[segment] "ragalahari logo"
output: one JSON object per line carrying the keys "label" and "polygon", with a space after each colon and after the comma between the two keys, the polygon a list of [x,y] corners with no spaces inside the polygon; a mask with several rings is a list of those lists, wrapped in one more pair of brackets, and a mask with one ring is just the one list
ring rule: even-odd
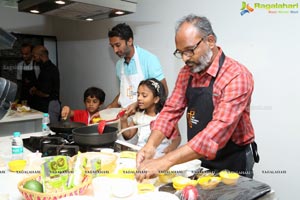
{"label": "ragalahari logo", "polygon": [[250,5],[243,1],[242,4],[242,8],[240,10],[242,11],[240,12],[241,16],[242,16],[247,13],[253,12],[254,10]]}

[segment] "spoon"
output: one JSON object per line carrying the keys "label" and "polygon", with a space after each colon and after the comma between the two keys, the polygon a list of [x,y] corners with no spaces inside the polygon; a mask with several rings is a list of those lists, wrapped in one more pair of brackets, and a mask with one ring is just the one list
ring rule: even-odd
{"label": "spoon", "polygon": [[124,115],[126,111],[127,110],[121,110],[114,119],[108,120],[100,120],[98,124],[98,128],[97,129],[99,134],[103,134],[103,132],[107,122],[110,122],[115,121],[124,116]]}

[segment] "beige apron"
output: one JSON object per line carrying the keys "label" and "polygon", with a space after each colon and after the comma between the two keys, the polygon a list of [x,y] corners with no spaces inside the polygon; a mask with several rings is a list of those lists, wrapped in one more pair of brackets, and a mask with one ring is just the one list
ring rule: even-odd
{"label": "beige apron", "polygon": [[120,95],[118,101],[122,108],[125,108],[129,105],[137,101],[137,91],[140,81],[144,80],[144,77],[139,60],[137,52],[135,47],[134,46],[135,52],[133,59],[134,58],[137,71],[137,73],[132,75],[125,75],[124,70],[125,67],[123,62],[121,67],[120,84]]}

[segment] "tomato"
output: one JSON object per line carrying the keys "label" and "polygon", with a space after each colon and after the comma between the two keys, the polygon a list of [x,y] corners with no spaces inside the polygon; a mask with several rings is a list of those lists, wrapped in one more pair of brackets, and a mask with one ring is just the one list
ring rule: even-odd
{"label": "tomato", "polygon": [[183,200],[197,200],[198,198],[198,193],[199,195],[197,188],[195,186],[189,185],[187,186],[182,190],[182,194]]}

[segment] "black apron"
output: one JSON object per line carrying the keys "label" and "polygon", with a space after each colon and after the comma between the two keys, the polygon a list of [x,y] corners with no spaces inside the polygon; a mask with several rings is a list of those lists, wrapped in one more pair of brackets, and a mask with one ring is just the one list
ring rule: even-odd
{"label": "black apron", "polygon": [[[212,78],[208,87],[200,87],[192,88],[191,84],[193,76],[190,76],[188,84],[186,95],[188,108],[187,109],[187,124],[188,140],[190,140],[199,132],[203,130],[212,119],[214,109],[213,100],[213,85],[216,78],[224,62],[225,58],[225,54],[223,52],[219,60],[219,66],[218,71],[216,77],[212,77]],[[216,172],[226,169],[232,171],[242,172],[246,170],[246,151],[251,145],[239,146],[230,140],[223,148],[218,151],[214,160],[201,159],[202,163],[201,166],[202,166]]]}
{"label": "black apron", "polygon": [[23,62],[22,75],[22,79],[21,96],[21,100],[27,100],[29,105],[33,103],[32,101],[33,101],[32,95],[29,94],[29,91],[31,87],[33,87],[37,80],[35,73],[34,66],[32,66],[32,70],[24,70],[24,64]]}

